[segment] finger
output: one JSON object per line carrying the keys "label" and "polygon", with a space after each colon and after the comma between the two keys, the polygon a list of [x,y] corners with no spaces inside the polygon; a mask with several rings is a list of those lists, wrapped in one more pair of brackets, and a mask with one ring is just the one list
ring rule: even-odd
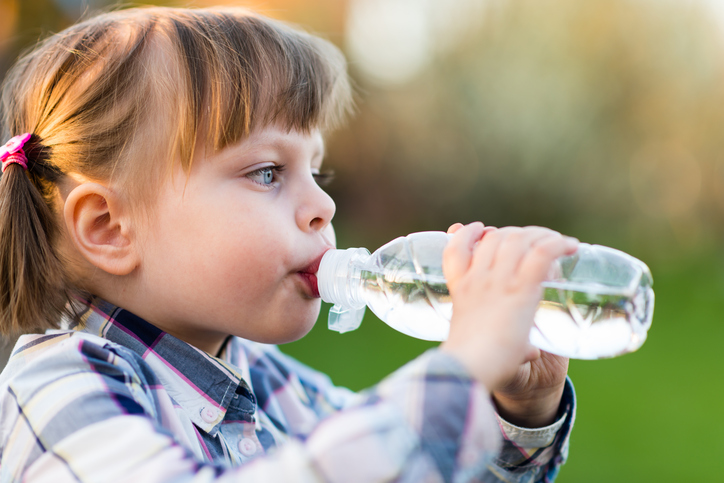
{"label": "finger", "polygon": [[459,229],[463,228],[465,226],[461,223],[455,223],[449,227],[447,231],[447,234],[452,234],[456,233]]}
{"label": "finger", "polygon": [[500,248],[505,242],[507,237],[519,230],[519,227],[506,227],[494,230],[484,233],[483,239],[478,244],[474,252],[472,264],[476,270],[480,270],[489,271],[493,264]]}
{"label": "finger", "polygon": [[501,246],[499,254],[491,268],[502,274],[514,276],[518,270],[521,263],[524,257],[531,249],[535,245],[547,237],[554,236],[560,237],[560,234],[547,228],[539,227],[526,227],[512,233],[506,238],[505,244]]}
{"label": "finger", "polygon": [[539,351],[541,352],[541,358],[545,363],[547,365],[555,368],[555,372],[559,373],[564,379],[568,369],[569,363],[569,359],[563,356],[559,356],[554,354],[543,351]]}
{"label": "finger", "polygon": [[570,255],[576,252],[579,243],[577,239],[560,235],[558,236],[552,236],[541,239],[536,244],[526,255],[522,261],[518,272],[522,280],[537,283],[544,281],[548,274],[554,260],[565,255]]}
{"label": "finger", "polygon": [[525,355],[524,363],[531,362],[532,362],[540,358],[541,358],[541,350],[534,346],[530,344],[528,344]]}
{"label": "finger", "polygon": [[448,282],[454,284],[456,280],[465,274],[469,268],[472,260],[474,245],[478,242],[485,232],[485,226],[481,223],[475,222],[458,229],[445,248],[443,252],[443,273]]}

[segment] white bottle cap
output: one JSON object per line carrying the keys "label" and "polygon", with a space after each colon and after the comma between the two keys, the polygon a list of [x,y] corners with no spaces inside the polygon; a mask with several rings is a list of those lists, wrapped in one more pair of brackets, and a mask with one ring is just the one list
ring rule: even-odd
{"label": "white bottle cap", "polygon": [[351,248],[342,250],[330,249],[325,253],[321,261],[317,274],[318,288],[321,299],[325,302],[338,305],[345,309],[358,309],[365,306],[364,301],[355,300],[352,288],[348,286],[350,281],[348,276],[352,268],[350,263],[354,260],[365,259],[371,254],[366,248]]}

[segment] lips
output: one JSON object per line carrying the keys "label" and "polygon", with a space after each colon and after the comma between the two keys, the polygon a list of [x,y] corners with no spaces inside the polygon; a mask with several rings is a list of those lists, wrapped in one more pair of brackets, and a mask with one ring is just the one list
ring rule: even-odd
{"label": "lips", "polygon": [[317,272],[323,256],[325,252],[333,247],[326,247],[312,262],[297,273],[305,283],[308,288],[310,293],[313,298],[319,298],[320,296],[318,287]]}
{"label": "lips", "polygon": [[298,274],[303,280],[305,284],[308,288],[310,293],[313,298],[320,298],[317,278],[315,274],[303,272],[298,272]]}

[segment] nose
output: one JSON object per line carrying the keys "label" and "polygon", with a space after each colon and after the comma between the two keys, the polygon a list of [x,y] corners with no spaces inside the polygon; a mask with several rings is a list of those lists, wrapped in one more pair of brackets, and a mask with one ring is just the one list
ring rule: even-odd
{"label": "nose", "polygon": [[302,196],[302,202],[297,212],[297,223],[302,231],[323,231],[330,223],[336,211],[336,205],[332,199],[316,182],[312,181],[313,185]]}

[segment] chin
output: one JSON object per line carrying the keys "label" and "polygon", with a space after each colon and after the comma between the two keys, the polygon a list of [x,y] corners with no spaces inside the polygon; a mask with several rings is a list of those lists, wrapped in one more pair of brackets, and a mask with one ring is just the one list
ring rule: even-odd
{"label": "chin", "polygon": [[300,339],[307,335],[314,327],[319,317],[321,308],[321,299],[313,299],[311,306],[308,306],[306,310],[298,312],[298,318],[293,325],[290,325],[290,329],[294,329],[293,332],[292,339],[288,342],[292,342]]}
{"label": "chin", "polygon": [[270,314],[264,314],[260,317],[256,316],[253,330],[246,330],[244,335],[237,333],[240,337],[266,344],[284,344],[296,341],[307,335],[313,328],[319,316],[321,307],[321,299],[307,300],[301,305],[297,303],[292,306],[287,306],[282,310],[277,310]]}
{"label": "chin", "polygon": [[297,320],[292,323],[289,319],[272,334],[265,335],[262,340],[256,340],[259,342],[270,344],[284,344],[294,342],[304,337],[311,331],[315,324],[318,316],[318,311],[315,311],[315,316],[313,317],[305,318],[305,320]]}
{"label": "chin", "polygon": [[314,326],[316,322],[316,318],[310,322],[312,323],[305,324],[301,324],[295,328],[299,329],[292,333],[288,334],[288,339],[284,342],[278,342],[279,344],[284,343],[288,343],[297,341],[304,337],[311,331]]}

